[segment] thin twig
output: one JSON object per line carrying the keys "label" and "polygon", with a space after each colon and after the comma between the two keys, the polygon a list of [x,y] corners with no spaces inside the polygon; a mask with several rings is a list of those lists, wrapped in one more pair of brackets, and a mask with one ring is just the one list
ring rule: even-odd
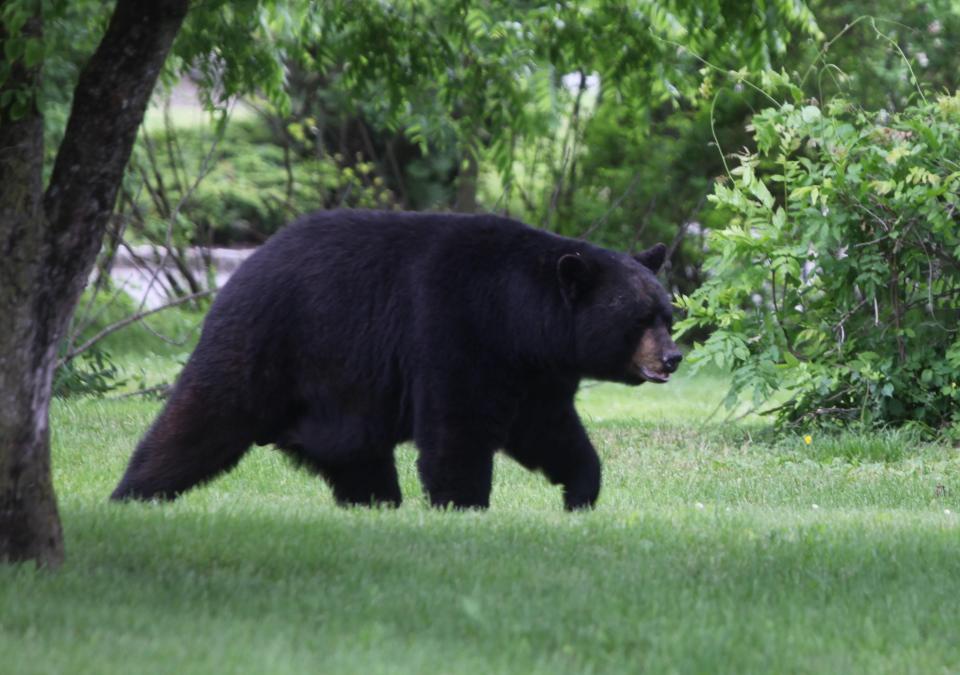
{"label": "thin twig", "polygon": [[[631,252],[635,250],[640,240],[643,233],[649,224],[650,219],[657,205],[659,195],[654,195],[647,206],[643,215],[635,229],[630,244],[626,249]],[[666,258],[669,259],[669,251]]]}
{"label": "thin twig", "polygon": [[106,327],[76,348],[67,353],[58,364],[58,368],[69,362],[99,341],[109,335],[133,323],[140,321],[148,316],[200,298],[206,297],[214,293],[214,289],[208,289],[199,292],[177,298],[161,306],[147,310],[138,312]]}
{"label": "thin twig", "polygon": [[109,398],[109,400],[120,400],[140,396],[155,394],[159,394],[163,396],[167,395],[172,386],[166,383],[162,383],[160,384],[130,392],[123,393]]}
{"label": "thin twig", "polygon": [[613,202],[604,214],[588,227],[578,238],[585,239],[589,236],[608,220],[613,211],[634,191],[643,175],[642,172],[638,172],[634,177],[632,181],[625,191]]}
{"label": "thin twig", "polygon": [[665,258],[669,265],[676,250],[680,245],[686,235],[687,229],[701,210],[707,198],[707,194],[705,192],[687,217],[683,221],[678,229],[677,233],[668,248]]}

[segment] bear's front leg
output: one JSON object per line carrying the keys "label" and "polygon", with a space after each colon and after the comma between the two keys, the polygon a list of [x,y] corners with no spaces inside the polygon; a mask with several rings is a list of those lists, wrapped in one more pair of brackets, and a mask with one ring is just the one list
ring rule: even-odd
{"label": "bear's front leg", "polygon": [[417,439],[419,454],[417,465],[421,481],[433,507],[452,507],[458,509],[488,509],[492,482],[494,447],[469,437],[471,432],[456,432],[448,430],[441,430]]}
{"label": "bear's front leg", "polygon": [[563,487],[565,509],[575,510],[593,507],[598,497],[601,483],[601,464],[598,456],[586,433],[573,405],[572,396],[568,399],[556,400],[549,397],[531,396],[523,405],[511,431],[505,451],[528,469],[542,471],[549,481]]}
{"label": "bear's front leg", "polygon": [[403,502],[393,455],[391,454],[385,457],[365,459],[353,462],[321,466],[320,472],[333,489],[334,496],[339,506],[374,506],[397,507]]}

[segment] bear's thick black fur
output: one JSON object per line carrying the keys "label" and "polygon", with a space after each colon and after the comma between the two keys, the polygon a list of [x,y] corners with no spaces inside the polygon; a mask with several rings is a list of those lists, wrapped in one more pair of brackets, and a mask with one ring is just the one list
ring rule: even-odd
{"label": "bear's thick black fur", "polygon": [[566,508],[593,506],[600,488],[600,463],[574,408],[574,396],[582,377],[636,384],[668,379],[681,357],[669,335],[672,304],[654,274],[665,258],[662,244],[634,257],[540,231],[497,216],[336,211],[312,214],[282,230],[248,259],[221,290],[206,319],[202,335],[162,411],[137,448],[112,499],[171,498],[233,467],[252,444],[274,444],[321,474],[332,486],[336,499],[344,504],[401,503],[393,447],[412,438],[419,449],[418,472],[432,504],[486,508],[490,496],[493,454],[499,449],[563,487]]}

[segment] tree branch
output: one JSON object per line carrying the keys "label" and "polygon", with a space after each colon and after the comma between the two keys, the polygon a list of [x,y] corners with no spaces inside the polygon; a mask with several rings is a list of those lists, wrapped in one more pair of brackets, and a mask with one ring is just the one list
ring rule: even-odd
{"label": "tree branch", "polygon": [[101,245],[104,228],[115,203],[117,192],[139,128],[162,66],[189,7],[189,0],[156,0],[146,3],[135,0],[118,0],[105,34],[97,49],[81,72],[64,138],[59,149],[42,203],[50,230],[51,249],[46,263],[50,291],[72,307],[85,284],[87,274]]}

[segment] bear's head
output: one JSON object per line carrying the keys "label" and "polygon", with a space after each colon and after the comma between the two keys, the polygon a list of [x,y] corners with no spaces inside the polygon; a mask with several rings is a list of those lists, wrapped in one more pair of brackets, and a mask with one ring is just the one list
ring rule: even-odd
{"label": "bear's head", "polygon": [[583,376],[629,384],[648,382],[666,383],[681,361],[682,355],[670,335],[672,323],[672,305],[668,295],[655,276],[665,260],[666,246],[659,244],[638,254],[630,255],[587,246],[576,252],[562,255],[557,264],[557,273],[564,299],[573,316],[575,348],[578,369]]}

